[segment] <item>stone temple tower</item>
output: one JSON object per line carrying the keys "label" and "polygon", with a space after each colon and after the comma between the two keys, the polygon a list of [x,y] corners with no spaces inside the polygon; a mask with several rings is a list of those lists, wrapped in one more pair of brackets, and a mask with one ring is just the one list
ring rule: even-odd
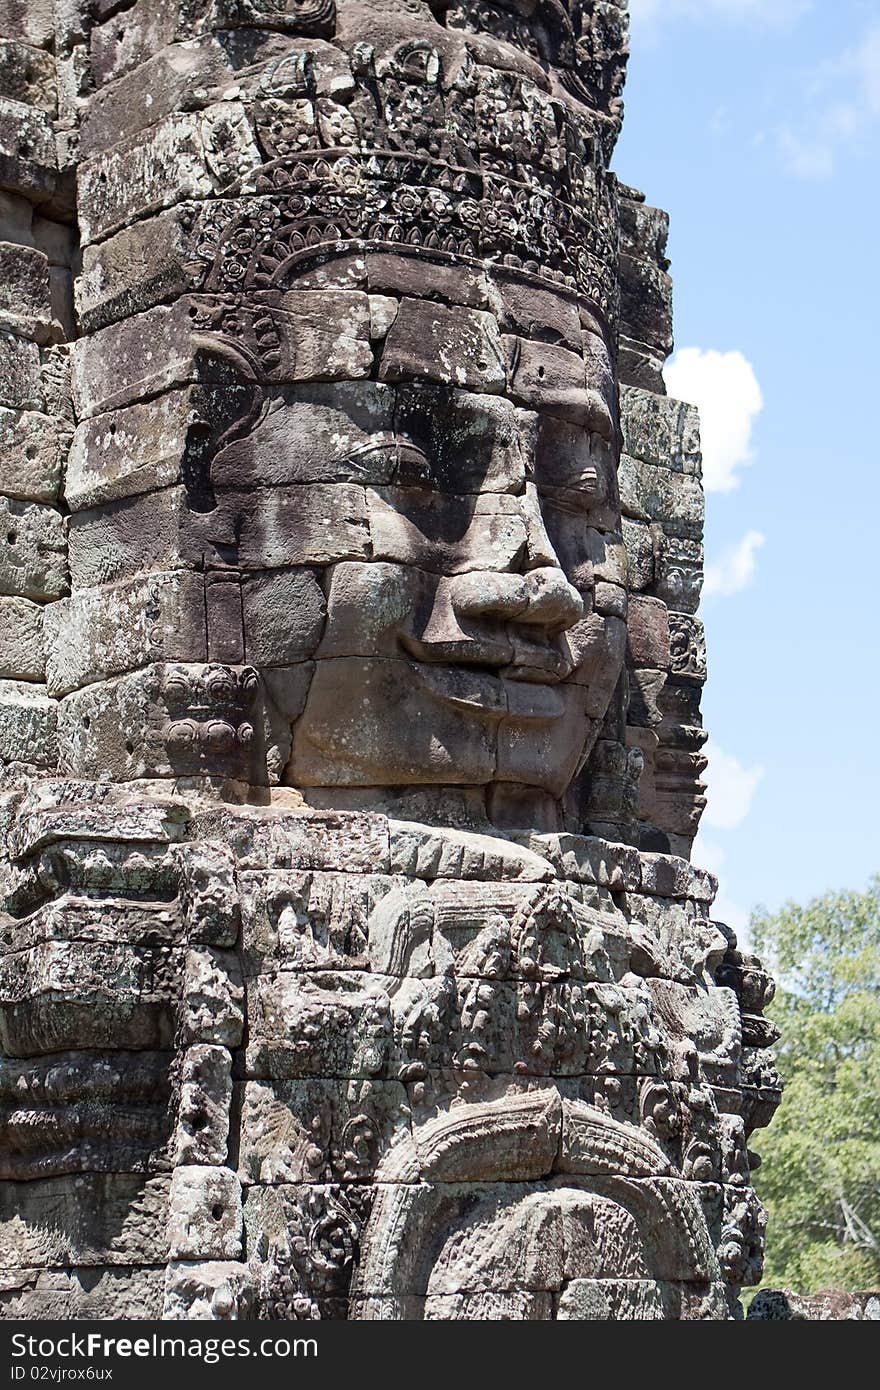
{"label": "stone temple tower", "polygon": [[714,881],[688,861],[703,803],[700,451],[694,410],[667,398],[660,371],[672,345],[665,218],[611,173],[628,43],[623,0],[0,0],[0,1135],[0,1308],[3,1316],[313,1319],[730,1319],[761,1266],[762,1214],[750,1184],[749,1137],[780,1099],[764,1007],[773,984],[711,915]]}

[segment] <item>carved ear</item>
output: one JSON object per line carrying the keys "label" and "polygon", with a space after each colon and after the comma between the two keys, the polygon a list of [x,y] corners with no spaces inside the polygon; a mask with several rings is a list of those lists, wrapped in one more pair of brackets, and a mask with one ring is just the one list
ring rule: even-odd
{"label": "carved ear", "polygon": [[195,359],[202,380],[226,384],[262,381],[262,373],[258,359],[241,343],[222,336],[202,333],[194,333],[191,340]]}
{"label": "carved ear", "polygon": [[247,349],[226,339],[197,333],[192,340],[198,378],[203,384],[198,396],[198,406],[188,430],[182,472],[191,511],[210,512],[216,505],[211,475],[211,463],[227,445],[251,431],[257,424],[265,408],[265,395],[259,363]]}
{"label": "carved ear", "polygon": [[[368,947],[371,971],[400,980],[406,977],[423,977],[432,973],[430,946],[433,927],[433,909],[429,899],[402,889],[393,889],[378,904],[371,915],[368,931]],[[414,960],[419,947],[424,948]]]}

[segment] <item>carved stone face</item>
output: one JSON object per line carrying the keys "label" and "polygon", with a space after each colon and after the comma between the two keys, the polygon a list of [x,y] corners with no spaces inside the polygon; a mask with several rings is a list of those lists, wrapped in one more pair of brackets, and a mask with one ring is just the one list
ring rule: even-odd
{"label": "carved stone face", "polygon": [[[277,565],[292,528],[308,535],[307,557],[325,561],[316,572],[328,610],[304,706],[293,721],[292,751],[282,780],[301,788],[354,789],[426,786],[523,788],[559,800],[584,762],[617,683],[623,661],[626,575],[619,516],[616,388],[607,344],[598,323],[542,290],[545,320],[574,319],[577,350],[541,340],[559,334],[551,322],[532,319],[530,336],[502,334],[496,316],[413,299],[382,297],[390,321],[379,363],[379,378],[289,387],[271,398],[256,429],[217,458],[211,474],[220,488],[239,479],[252,481],[243,541],[248,570]],[[276,494],[258,491],[268,475],[300,484],[287,511]],[[463,335],[479,331],[483,350],[464,352]],[[252,628],[266,626],[265,607],[250,618]]]}

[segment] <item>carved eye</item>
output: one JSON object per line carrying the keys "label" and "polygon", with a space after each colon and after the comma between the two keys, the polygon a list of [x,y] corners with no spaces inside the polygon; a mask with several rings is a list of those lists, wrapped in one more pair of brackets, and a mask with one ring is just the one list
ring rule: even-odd
{"label": "carved eye", "polygon": [[419,488],[431,488],[436,486],[437,481],[435,472],[430,461],[424,452],[410,441],[399,441],[396,480],[400,486]]}

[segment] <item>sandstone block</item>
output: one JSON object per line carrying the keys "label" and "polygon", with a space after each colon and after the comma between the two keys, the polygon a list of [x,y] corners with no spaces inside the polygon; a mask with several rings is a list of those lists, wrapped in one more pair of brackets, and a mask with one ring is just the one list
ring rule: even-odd
{"label": "sandstone block", "polygon": [[0,1188],[0,1258],[5,1268],[79,1265],[88,1269],[165,1264],[168,1248],[166,1232],[169,1179],[164,1175],[147,1178],[123,1174],[87,1174],[34,1182],[3,1184]]}
{"label": "sandstone block", "polygon": [[242,1084],[242,1145],[240,1157],[240,1175],[243,1183],[306,1183],[332,1181],[354,1182],[368,1177],[383,1145],[409,1129],[407,1093],[399,1081],[376,1082],[346,1087],[331,1079],[269,1082],[251,1081]]}
{"label": "sandstone block", "polygon": [[73,395],[78,418],[83,420],[107,410],[136,401],[141,396],[152,395],[195,379],[195,371],[191,341],[191,318],[187,301],[179,300],[172,307],[161,306],[135,316],[118,325],[112,325],[76,342],[71,353]]}
{"label": "sandstone block", "polygon": [[68,538],[68,562],[71,585],[74,592],[129,578],[141,572],[172,569],[182,558],[181,528],[187,512],[185,495],[182,488],[173,487],[104,505],[96,510],[81,511],[71,516]]}
{"label": "sandstone block", "polygon": [[475,309],[486,309],[490,307],[490,288],[484,272],[474,267],[436,264],[420,256],[370,252],[365,259],[366,282],[370,292],[378,294],[439,300],[448,304]]}
{"label": "sandstone block", "polygon": [[434,494],[417,488],[367,489],[372,550],[374,558],[409,565],[421,565],[444,574],[461,574],[470,571],[510,571],[526,543],[526,530],[521,499],[502,494],[471,496]]}
{"label": "sandstone block", "polygon": [[382,656],[393,658],[400,654],[399,632],[420,602],[429,602],[436,580],[411,566],[385,564],[377,559],[366,563],[343,562],[333,567],[329,593],[326,630],[317,654],[321,657]]}
{"label": "sandstone block", "polygon": [[673,349],[672,326],[672,285],[670,275],[655,261],[631,255],[624,251],[620,258],[621,296],[621,318],[622,330],[626,336],[648,345],[662,360],[669,356]]}
{"label": "sandstone block", "polygon": [[224,1167],[185,1165],[175,1169],[172,1176],[168,1222],[168,1235],[171,1257],[175,1260],[236,1260],[242,1254],[242,1222],[241,1189],[236,1175]]}
{"label": "sandstone block", "polygon": [[252,387],[215,384],[165,393],[156,399],[99,415],[79,426],[73,438],[65,476],[65,499],[73,512],[140,494],[149,493],[186,480],[191,507],[198,509],[215,505],[206,465],[213,440],[237,417],[246,413],[254,401]]}
{"label": "sandstone block", "polygon": [[533,458],[539,449],[539,419],[531,412],[515,408],[503,397],[414,383],[398,386],[395,425],[401,439],[399,459],[393,480],[403,485],[434,487],[446,493],[522,493]]}
{"label": "sandstone block", "polygon": [[65,499],[73,512],[130,495],[162,488],[180,480],[190,428],[199,415],[194,391],[187,389],[168,393],[154,400],[103,414],[82,423],[73,436],[65,476]]}
{"label": "sandstone block", "polygon": [[75,1048],[168,1048],[173,1041],[181,961],[178,954],[166,947],[142,947],[110,942],[48,942],[0,957],[0,1040],[6,1055],[28,1057]]}
{"label": "sandstone block", "polygon": [[340,290],[291,290],[282,297],[282,312],[277,319],[280,339],[278,364],[271,366],[270,378],[281,382],[314,380],[355,379],[368,376],[373,365],[373,354],[370,345],[370,310],[368,297],[361,292]]}
{"label": "sandstone block", "polygon": [[162,1318],[173,1321],[249,1319],[254,1316],[253,1272],[248,1265],[232,1261],[215,1261],[204,1263],[173,1262],[168,1267],[165,1284],[165,1295]]}
{"label": "sandstone block", "polygon": [[45,403],[43,408],[46,414],[57,417],[65,430],[74,428],[74,412],[71,389],[70,343],[52,343],[41,350],[41,386]]}
{"label": "sandstone block", "polygon": [[0,241],[0,320],[14,331],[41,343],[50,337],[53,315],[50,299],[49,264],[45,255],[37,249]]}
{"label": "sandstone block", "polygon": [[391,820],[389,824],[391,837],[392,871],[426,880],[449,878],[466,880],[487,878],[496,881],[521,880],[527,882],[543,882],[555,877],[553,866],[541,849],[509,842],[500,838],[447,828],[435,829],[415,823]]}
{"label": "sandstone block", "polygon": [[63,518],[52,509],[35,503],[26,503],[0,497],[0,593],[26,597],[40,601],[58,597],[67,591],[67,575],[65,529]]}
{"label": "sandstone block", "polygon": [[169,1056],[168,1052],[52,1052],[47,1058],[5,1059],[0,1066],[0,1101],[6,1140],[0,1163],[0,1179],[16,1181],[95,1172],[152,1173],[169,1167],[166,1150],[170,1119]]}
{"label": "sandstone block", "polygon": [[226,445],[211,463],[211,478],[217,487],[268,486],[325,482],[390,483],[396,463],[396,449],[376,444],[376,436],[391,435],[396,398],[391,386],[365,381],[345,382],[287,386],[277,395],[268,414],[243,438]]}
{"label": "sandstone block", "polygon": [[57,705],[61,770],[70,777],[98,777],[107,770],[120,782],[149,777],[170,777],[175,770],[169,755],[167,709],[161,697],[163,685],[161,668],[150,666],[143,670],[109,680],[99,680],[62,698]]}
{"label": "sandstone block", "polygon": [[102,1269],[93,1267],[47,1270],[35,1268],[5,1271],[0,1289],[0,1317],[11,1320],[40,1319],[60,1323],[76,1320],[127,1320],[141,1318],[158,1319],[162,1313],[164,1268],[113,1266]]}
{"label": "sandstone block", "polygon": [[[209,105],[208,91],[214,86],[231,84],[232,74],[221,45],[210,37],[154,47],[137,68],[102,84],[91,97],[81,118],[80,149],[82,158],[88,158],[121,141],[127,141],[185,106]],[[92,30],[95,46],[102,46],[101,62],[105,57],[113,63],[127,61],[126,39],[107,46],[105,39],[97,37],[97,27]],[[164,7],[161,0],[150,5],[154,18]],[[135,5],[135,16],[148,8],[143,0]],[[195,93],[201,93],[204,99],[200,102]],[[160,31],[153,38],[161,38]]]}
{"label": "sandstone block", "polygon": [[308,969],[325,965],[344,970],[355,963],[363,964],[371,917],[379,900],[391,889],[392,881],[384,874],[352,874],[290,869],[267,872],[247,871],[241,875],[242,907],[242,942],[246,975],[280,969]]}
{"label": "sandstone block", "polygon": [[695,407],[646,390],[624,387],[621,392],[621,421],[625,454],[642,462],[699,477],[701,469],[699,414]]}
{"label": "sandstone block", "polygon": [[667,393],[663,373],[666,358],[655,349],[621,334],[619,340],[618,374],[621,386],[647,391],[662,396]]}
{"label": "sandstone block", "polygon": [[183,293],[189,288],[189,276],[184,268],[187,251],[187,236],[178,211],[174,209],[122,229],[99,245],[86,246],[83,253],[83,268],[75,287],[77,315],[83,332],[89,333]]}
{"label": "sandstone block", "polygon": [[659,523],[669,535],[699,540],[702,536],[705,510],[703,492],[699,481],[693,477],[635,461],[624,455],[621,460],[619,475],[621,505],[625,516],[634,520]]}
{"label": "sandstone block", "polygon": [[184,661],[206,661],[203,584],[201,577],[180,572],[154,575],[80,593],[49,608],[46,623],[47,681],[51,694],[63,695],[81,686],[146,665],[159,658]]}
{"label": "sandstone block", "polygon": [[[85,795],[65,800],[70,783],[32,784],[33,794],[29,792],[19,804],[17,818],[7,837],[12,858],[22,859],[47,845],[72,843],[68,860],[71,872],[84,887],[124,893],[129,873],[131,886],[147,894],[168,892],[173,885],[164,856],[166,847],[183,839],[189,812],[184,803],[171,797],[157,797],[132,805],[126,795],[103,795],[93,786],[85,788]],[[113,848],[128,840],[161,847],[151,864],[148,857],[133,864],[124,853],[114,855]],[[80,841],[104,842],[107,858],[102,862],[93,862],[78,853]]]}
{"label": "sandstone block", "polygon": [[39,681],[44,678],[45,664],[42,623],[43,611],[41,607],[27,599],[16,597],[0,598],[0,680]]}
{"label": "sandstone block", "polygon": [[233,954],[210,948],[191,949],[187,954],[182,1023],[185,1039],[192,1044],[209,1044],[232,1048],[240,1045],[244,1026],[243,993],[237,961]]}
{"label": "sandstone block", "polygon": [[84,242],[94,242],[123,227],[134,218],[158,211],[186,198],[202,198],[218,192],[262,162],[244,106],[228,101],[199,112],[170,115],[146,132],[81,162],[78,172],[80,231]]}
{"label": "sandstone block", "polygon": [[707,678],[707,665],[705,635],[703,624],[699,619],[685,614],[670,614],[670,667],[672,675],[677,683],[703,685]]}
{"label": "sandstone block", "polygon": [[597,581],[594,591],[594,607],[596,612],[604,616],[609,616],[625,622],[628,614],[628,597],[627,590],[621,586]]}
{"label": "sandstone block", "polygon": [[628,649],[631,662],[635,667],[647,667],[655,669],[668,669],[670,662],[670,620],[666,605],[660,600],[637,596],[630,600],[628,614]]}
{"label": "sandstone block", "polygon": [[717,884],[712,875],[682,859],[658,854],[647,854],[642,856],[642,880],[643,890],[658,897],[673,898],[690,898],[710,905],[717,890]]}
{"label": "sandstone block", "polygon": [[320,640],[324,625],[326,606],[321,588],[311,571],[294,569],[249,575],[242,583],[242,595],[247,661],[259,666],[276,666],[294,664],[312,656]]}
{"label": "sandstone block", "polygon": [[[535,465],[536,477],[543,492],[569,506],[575,503],[578,511],[588,511],[590,528],[598,528],[613,536],[619,533],[620,515],[617,487],[617,463],[615,451],[601,434],[543,412],[539,418],[539,431]],[[560,556],[567,565],[576,565],[580,559],[583,546],[579,530],[575,529],[570,559],[567,552]],[[564,531],[559,543],[564,545]]]}
{"label": "sandstone block", "polygon": [[13,37],[38,48],[48,47],[54,35],[54,8],[52,0],[36,0],[25,7],[20,6],[17,0],[0,0],[0,32]]}
{"label": "sandstone block", "polygon": [[389,870],[388,824],[385,817],[377,814],[354,814],[343,811],[298,812],[278,810],[269,816],[244,813],[234,814],[213,808],[195,811],[193,819],[193,837],[225,841],[235,853],[241,870],[292,867],[356,873],[381,873]]}
{"label": "sandstone block", "polygon": [[283,33],[305,34],[311,37],[330,38],[334,32],[335,16],[320,8],[304,16],[300,0],[278,0],[268,12],[262,8],[243,10],[238,0],[213,0],[209,22],[212,27],[223,29],[239,24],[277,30]]}
{"label": "sandstone block", "polygon": [[506,355],[508,392],[515,401],[532,409],[541,409],[577,424],[586,426],[590,418],[592,404],[587,392],[585,365],[581,355],[564,348],[515,336],[505,336],[503,342]]}
{"label": "sandstone block", "polygon": [[0,405],[16,410],[41,411],[45,406],[39,349],[36,344],[0,327]]}
{"label": "sandstone block", "polygon": [[232,1090],[231,1070],[232,1059],[228,1049],[208,1044],[197,1044],[186,1050],[183,1062],[177,1129],[175,1139],[175,1160],[177,1164],[195,1164],[222,1165],[226,1163]]}
{"label": "sandstone block", "polygon": [[33,203],[43,203],[54,194],[58,180],[56,147],[51,118],[47,112],[24,102],[0,97],[0,187],[28,199]]}
{"label": "sandstone block", "polygon": [[379,342],[385,338],[398,313],[398,301],[395,297],[380,295],[369,295],[370,323],[370,338],[372,342]]}
{"label": "sandstone block", "polygon": [[268,569],[307,565],[325,565],[339,560],[365,558],[369,552],[369,533],[364,489],[350,484],[315,484],[305,487],[287,487],[247,493],[229,492],[222,495],[222,514],[237,529],[239,537],[239,562],[248,569]]}
{"label": "sandstone block", "polygon": [[475,391],[502,392],[506,380],[503,350],[494,315],[483,312],[456,307],[450,308],[423,300],[404,298],[384,344],[379,371],[380,380],[401,381],[413,377],[447,383]]}
{"label": "sandstone block", "polygon": [[578,354],[581,350],[581,326],[579,313],[574,299],[524,282],[513,277],[505,277],[496,268],[490,282],[492,307],[506,331],[526,339],[552,336],[554,341]]}
{"label": "sandstone block", "polygon": [[659,526],[650,524],[646,521],[637,521],[624,517],[621,524],[627,553],[630,588],[635,593],[646,591],[654,585],[656,579],[658,566],[658,555],[665,541],[664,534]]}
{"label": "sandstone block", "polygon": [[[288,774],[294,786],[377,785],[377,778],[387,776],[390,785],[423,782],[480,785],[491,780],[496,764],[497,721],[486,718],[465,728],[445,699],[435,697],[429,675],[417,681],[413,663],[396,660],[354,658],[317,661],[304,716],[295,728],[292,761]],[[472,700],[501,717],[507,712],[493,686],[482,683],[479,673],[457,671],[451,687],[462,701]],[[399,721],[392,726],[385,712],[396,707]],[[359,700],[352,700],[351,691],[359,691]]]}
{"label": "sandstone block", "polygon": [[672,610],[686,614],[694,614],[699,607],[703,584],[703,546],[700,540],[664,535],[657,560],[654,592]]}
{"label": "sandstone block", "polygon": [[641,881],[640,857],[637,851],[623,845],[610,844],[598,839],[569,835],[531,835],[528,842],[534,852],[547,858],[563,878],[579,883],[593,884],[616,891],[637,891]]}
{"label": "sandstone block", "polygon": [[663,714],[658,702],[668,679],[668,669],[654,670],[639,667],[629,671],[630,691],[630,701],[628,713],[628,723],[637,727],[650,729],[657,728],[663,721]]}
{"label": "sandstone block", "polygon": [[180,852],[180,892],[188,941],[193,945],[234,946],[238,938],[240,921],[239,898],[235,859],[230,849],[224,844],[207,841]]}
{"label": "sandstone block", "polygon": [[54,767],[57,759],[56,728],[56,702],[48,698],[41,687],[19,682],[2,680],[0,684],[0,758],[3,762],[31,764],[39,768],[50,769]]}
{"label": "sandstone block", "polygon": [[113,81],[145,61],[174,39],[179,19],[179,7],[176,0],[135,0],[134,4],[129,6],[121,13],[114,13],[115,7],[108,8],[109,19],[102,14],[96,16],[102,21],[93,26],[90,33],[90,66],[98,87]]}
{"label": "sandstone block", "polygon": [[381,1078],[387,1072],[391,1025],[389,1000],[378,990],[355,990],[355,977],[322,976],[319,986],[306,984],[298,972],[280,972],[274,977],[260,977],[247,983],[247,1011],[250,1025],[246,1059],[246,1076],[253,1079]]}
{"label": "sandstone block", "polygon": [[573,1280],[559,1298],[557,1320],[599,1321],[652,1320],[687,1320],[701,1318],[727,1319],[727,1304],[723,1285],[717,1284],[705,1288],[650,1280],[605,1279],[601,1280]]}

